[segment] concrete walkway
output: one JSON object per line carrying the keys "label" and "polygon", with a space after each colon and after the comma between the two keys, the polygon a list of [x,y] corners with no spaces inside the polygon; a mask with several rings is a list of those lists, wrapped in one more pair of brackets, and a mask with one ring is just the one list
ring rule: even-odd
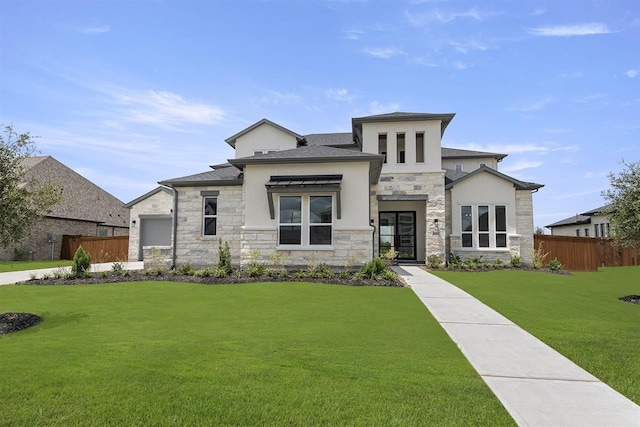
{"label": "concrete walkway", "polygon": [[393,267],[410,286],[495,394],[519,426],[640,426],[640,407],[625,397],[498,313],[455,286],[415,266]]}
{"label": "concrete walkway", "polygon": [[[69,272],[72,267],[61,267],[57,268],[52,268],[33,270],[0,273],[0,285],[14,284],[20,282],[24,282],[30,280],[32,274],[36,274],[39,277],[45,274],[52,274],[57,271],[62,270]],[[113,263],[103,263],[101,264],[91,264],[91,272],[111,271]],[[143,269],[143,262],[124,262],[125,269],[132,270],[138,270]]]}

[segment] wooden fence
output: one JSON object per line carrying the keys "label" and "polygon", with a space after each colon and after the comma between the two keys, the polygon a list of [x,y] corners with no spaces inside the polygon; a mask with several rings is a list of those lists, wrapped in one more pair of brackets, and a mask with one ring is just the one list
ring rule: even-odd
{"label": "wooden fence", "polygon": [[597,238],[547,235],[534,235],[534,242],[535,248],[543,247],[543,252],[549,254],[544,262],[548,262],[556,258],[563,264],[563,268],[570,271],[597,271],[598,267],[627,266],[640,265],[640,253],[627,248],[616,246],[611,238]]}
{"label": "wooden fence", "polygon": [[90,254],[92,263],[97,263],[123,261],[128,261],[128,256],[129,236],[100,237],[65,235],[63,236],[60,259],[72,259],[79,246],[82,246],[84,250]]}

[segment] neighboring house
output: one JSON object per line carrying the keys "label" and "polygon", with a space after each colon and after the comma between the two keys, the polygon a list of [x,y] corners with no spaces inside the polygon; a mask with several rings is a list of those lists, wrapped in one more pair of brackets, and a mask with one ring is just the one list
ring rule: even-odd
{"label": "neighboring house", "polygon": [[[163,195],[163,208],[158,212],[139,206],[160,193],[148,194],[128,204],[135,213],[131,221],[150,215],[172,215],[173,224],[170,251],[173,264],[211,265],[217,261],[218,239],[229,242],[234,265],[245,265],[257,255],[265,262],[276,253],[288,265],[306,266],[311,258],[332,265],[360,264],[393,247],[402,262],[424,262],[430,254],[445,258],[452,251],[463,258],[480,256],[508,261],[512,255],[520,255],[525,262],[531,261],[533,247],[533,219],[532,194],[543,185],[520,181],[497,171],[498,163],[507,155],[441,147],[441,138],[455,114],[392,113],[352,119],[352,132],[342,133],[300,135],[265,118],[225,140],[235,151],[235,157],[202,173],[161,181],[160,185],[174,189],[172,207]],[[131,223],[130,259],[139,257],[141,244],[135,234],[141,231]]]}
{"label": "neighboring house", "polygon": [[607,213],[608,204],[600,207],[562,220],[544,227],[551,229],[551,235],[566,236],[589,237],[610,237],[610,214]]}
{"label": "neighboring house", "polygon": [[104,236],[120,236],[129,234],[129,211],[121,201],[50,156],[26,157],[23,162],[26,169],[25,182],[36,180],[42,182],[47,181],[60,188],[62,199],[43,219],[36,222],[26,237],[19,242],[4,249],[0,247],[0,260],[25,259],[43,260],[60,258],[63,235]]}

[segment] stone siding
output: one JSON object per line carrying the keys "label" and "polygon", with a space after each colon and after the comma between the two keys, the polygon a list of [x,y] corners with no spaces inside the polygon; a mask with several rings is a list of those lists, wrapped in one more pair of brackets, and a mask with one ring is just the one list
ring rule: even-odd
{"label": "stone siding", "polygon": [[[128,255],[130,260],[137,260],[139,253],[141,223],[140,216],[149,215],[173,215],[173,196],[163,191],[160,191],[155,194],[137,203],[131,208],[130,217],[129,248]],[[172,237],[173,240],[173,232]]]}
{"label": "stone siding", "polygon": [[[241,228],[244,220],[244,204],[243,187],[239,185],[232,186],[219,186],[178,188],[178,207],[176,249],[176,265],[190,264],[194,267],[212,267],[218,263],[218,253],[219,239],[229,243],[232,260],[232,264],[237,267],[240,263]],[[200,191],[219,191],[217,206],[217,234],[213,236],[203,236],[203,197]]]}
{"label": "stone siding", "polygon": [[[370,195],[371,199],[371,216],[378,223],[379,212],[377,196],[382,195],[388,195],[401,197],[406,196],[427,195],[425,218],[426,231],[424,236],[417,236],[418,240],[422,237],[425,241],[425,259],[420,261],[424,261],[431,255],[437,255],[445,259],[445,240],[447,219],[445,205],[444,172],[426,172],[422,173],[391,174],[387,173],[381,174],[380,182],[372,188]],[[379,250],[379,243],[377,237],[374,244],[376,255]]]}
{"label": "stone siding", "polygon": [[331,249],[307,247],[303,249],[277,249],[277,229],[270,228],[250,229],[243,228],[241,243],[241,265],[244,269],[250,262],[257,262],[274,267],[274,254],[278,254],[282,266],[290,268],[306,268],[311,262],[323,263],[336,267],[343,267],[349,265],[361,265],[372,258],[372,240],[373,228],[364,229],[343,229],[333,228],[333,244]]}
{"label": "stone siding", "polygon": [[534,243],[534,239],[533,235],[534,231],[533,208],[532,192],[529,190],[516,190],[516,228],[520,240],[519,244],[520,248],[519,253],[522,259],[522,262],[526,264],[531,264],[533,260]]}

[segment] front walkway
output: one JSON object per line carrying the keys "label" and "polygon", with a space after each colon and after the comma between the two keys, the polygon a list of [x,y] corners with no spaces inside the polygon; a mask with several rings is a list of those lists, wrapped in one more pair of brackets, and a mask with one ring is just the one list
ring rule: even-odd
{"label": "front walkway", "polygon": [[[61,271],[69,272],[72,267],[60,267],[56,268],[52,268],[33,270],[20,271],[0,273],[0,285],[15,284],[15,283],[29,281],[33,274],[34,274],[40,277],[45,274],[51,275],[57,271]],[[101,264],[91,264],[91,272],[111,271],[113,263],[103,263]],[[132,270],[138,270],[143,269],[143,262],[124,262],[125,269]]]}
{"label": "front walkway", "polygon": [[640,407],[501,315],[460,289],[416,266],[402,266],[393,268],[409,285],[499,399],[519,426],[640,426]]}

